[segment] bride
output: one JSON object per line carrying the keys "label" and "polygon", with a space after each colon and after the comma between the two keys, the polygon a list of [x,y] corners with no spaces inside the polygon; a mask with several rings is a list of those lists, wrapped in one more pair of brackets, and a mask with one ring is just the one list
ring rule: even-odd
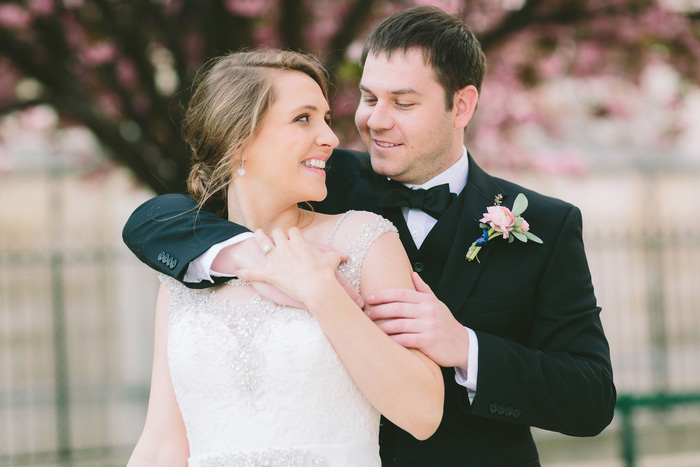
{"label": "bride", "polygon": [[[339,140],[329,127],[330,115],[324,70],[313,57],[291,52],[257,51],[230,54],[215,61],[199,78],[184,121],[184,136],[191,148],[193,164],[188,185],[194,200],[253,231],[268,260],[265,269],[240,271],[239,278],[204,292],[187,288],[163,275],[156,310],[155,347],[150,398],[144,430],[129,461],[129,466],[303,466],[356,467],[380,466],[378,440],[380,413],[420,440],[429,437],[441,422],[443,403],[443,381],[438,365],[418,351],[403,348],[382,332],[347,294],[335,275],[339,269],[364,297],[378,290],[401,287],[413,289],[410,265],[392,224],[369,212],[351,212],[333,217],[298,208],[298,203],[322,200],[326,195],[324,167]],[[241,279],[270,282],[298,302],[298,307],[280,306],[261,298],[252,284]]]}

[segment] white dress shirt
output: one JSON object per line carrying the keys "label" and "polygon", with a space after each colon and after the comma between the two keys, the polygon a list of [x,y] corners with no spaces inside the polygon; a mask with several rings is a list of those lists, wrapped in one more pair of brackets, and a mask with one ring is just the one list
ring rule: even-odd
{"label": "white dress shirt", "polygon": [[[214,271],[211,267],[215,258],[222,249],[252,237],[253,233],[247,232],[215,245],[189,264],[184,278],[184,282],[199,282],[206,280],[213,282],[211,276],[233,277],[233,275]],[[449,168],[423,184],[419,185],[405,185],[412,189],[427,189],[444,184],[449,184],[450,192],[459,195],[466,185],[469,167],[466,148],[463,147],[463,153],[459,160]],[[476,335],[472,329],[466,327],[469,337],[469,345],[468,368],[466,372],[460,368],[455,368],[455,381],[467,389],[470,402],[475,398],[478,369],[478,344]],[[419,248],[431,230],[437,222],[435,218],[418,209],[403,207],[402,212],[415,245]]]}

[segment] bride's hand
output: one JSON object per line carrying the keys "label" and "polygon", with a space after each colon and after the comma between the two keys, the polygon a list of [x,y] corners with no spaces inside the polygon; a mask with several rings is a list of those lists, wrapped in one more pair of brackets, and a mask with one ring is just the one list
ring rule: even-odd
{"label": "bride's hand", "polygon": [[336,270],[342,259],[341,255],[334,250],[322,251],[304,238],[298,228],[291,228],[286,236],[281,229],[276,229],[271,232],[271,238],[260,230],[255,232],[255,237],[267,257],[266,267],[249,269],[239,269],[236,274],[242,279],[250,281],[260,281],[269,283],[294,299],[304,303],[313,298],[320,288],[337,281],[336,276]]}

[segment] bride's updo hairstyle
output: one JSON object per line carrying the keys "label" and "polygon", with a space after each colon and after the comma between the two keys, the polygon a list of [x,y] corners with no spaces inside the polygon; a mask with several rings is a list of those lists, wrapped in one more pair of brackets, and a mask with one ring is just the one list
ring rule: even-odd
{"label": "bride's updo hairstyle", "polygon": [[240,154],[258,132],[266,114],[275,99],[272,83],[277,72],[290,70],[303,72],[317,82],[324,96],[328,101],[327,73],[319,61],[313,56],[289,51],[266,50],[232,53],[212,60],[200,70],[193,86],[194,91],[189,103],[182,126],[183,137],[190,147],[192,165],[188,181],[188,188],[191,195],[200,206],[223,217],[227,217],[227,188],[240,166]]}

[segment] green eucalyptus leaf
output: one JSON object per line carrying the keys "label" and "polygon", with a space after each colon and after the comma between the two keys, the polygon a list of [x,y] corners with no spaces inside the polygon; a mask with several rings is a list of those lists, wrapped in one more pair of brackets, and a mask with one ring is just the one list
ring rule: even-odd
{"label": "green eucalyptus leaf", "polygon": [[529,232],[524,232],[524,235],[530,240],[536,243],[542,244],[543,242],[540,238],[528,231]]}
{"label": "green eucalyptus leaf", "polygon": [[514,237],[511,235],[509,235],[508,240],[509,243],[512,243],[514,241]]}
{"label": "green eucalyptus leaf", "polygon": [[513,207],[512,212],[515,217],[519,216],[527,209],[528,203],[526,196],[520,192],[516,198]]}
{"label": "green eucalyptus leaf", "polygon": [[512,235],[520,241],[525,243],[529,240],[528,239],[525,234],[514,230],[510,232]]}

